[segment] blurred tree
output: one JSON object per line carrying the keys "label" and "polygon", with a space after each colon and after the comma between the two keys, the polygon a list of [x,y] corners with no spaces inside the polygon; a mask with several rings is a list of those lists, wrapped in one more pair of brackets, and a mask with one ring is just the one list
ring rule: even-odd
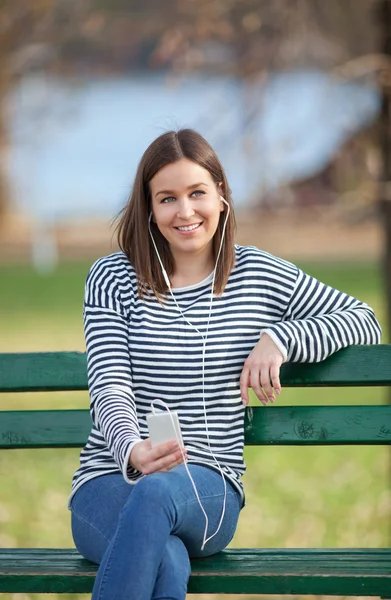
{"label": "blurred tree", "polygon": [[[4,100],[15,79],[35,70],[64,75],[123,72],[138,68],[163,69],[172,74],[198,70],[238,75],[245,80],[245,125],[249,132],[259,109],[252,95],[252,84],[266,78],[269,70],[305,67],[332,68],[353,58],[362,57],[375,51],[376,38],[370,12],[375,0],[241,0],[163,0],[82,0],[2,0],[0,4],[0,48],[2,59],[0,65],[0,148],[3,154],[7,148]],[[0,217],[4,214],[6,194],[4,174],[0,172]]]}
{"label": "blurred tree", "polygon": [[0,154],[2,159],[0,165],[0,226],[5,213],[8,200],[6,178],[4,171],[4,159],[8,150],[7,128],[6,124],[7,118],[6,102],[8,93],[16,75],[32,67],[38,57],[41,65],[45,49],[42,45],[41,32],[45,27],[45,20],[53,4],[52,0],[37,0],[33,2],[26,2],[22,0],[2,0],[0,6],[0,53],[1,57],[0,68]]}
{"label": "blurred tree", "polygon": [[385,234],[384,268],[385,278],[385,283],[387,298],[387,317],[389,332],[389,336],[391,332],[391,66],[391,0],[380,0],[379,5],[379,27],[381,34],[383,51],[390,61],[388,69],[384,71],[382,79],[383,98],[382,107],[380,132],[383,158],[382,184],[380,194],[380,207],[383,219]]}

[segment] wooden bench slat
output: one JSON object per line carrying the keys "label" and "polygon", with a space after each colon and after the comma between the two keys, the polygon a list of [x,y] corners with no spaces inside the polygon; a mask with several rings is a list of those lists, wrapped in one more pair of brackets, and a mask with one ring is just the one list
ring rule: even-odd
{"label": "wooden bench slat", "polygon": [[86,442],[91,429],[91,418],[88,410],[41,410],[37,411],[0,411],[0,449],[21,448],[61,448],[82,447]]}
{"label": "wooden bench slat", "polygon": [[81,352],[47,352],[45,353],[8,353],[0,354],[0,392],[45,391],[66,391],[87,390],[86,354]]}
{"label": "wooden bench slat", "polygon": [[355,405],[339,406],[287,406],[251,407],[247,409],[245,425],[245,441],[247,445],[318,445],[351,444],[391,444],[391,406],[384,405],[364,406]]}
{"label": "wooden bench slat", "polygon": [[[373,386],[388,385],[391,381],[391,345],[380,345],[378,346],[353,346],[342,350],[320,363],[312,364],[290,364],[282,365],[281,374],[282,385],[289,387],[324,386]],[[87,390],[86,358],[85,353],[75,352],[50,352],[48,353],[9,353],[0,355],[0,392]]]}
{"label": "wooden bench slat", "polygon": [[[291,550],[287,549],[230,549],[208,558],[192,560],[192,573],[189,584],[188,593],[311,594],[385,596],[391,590],[391,551],[386,549]],[[98,566],[82,558],[75,549],[1,549],[0,554],[0,592],[21,593],[90,593]]]}
{"label": "wooden bench slat", "polygon": [[[351,444],[391,444],[391,406],[383,405],[373,406],[320,406],[250,407],[246,409],[245,440],[247,445],[318,445]],[[91,421],[88,410],[60,410],[56,411],[45,410],[41,411],[0,411],[0,448],[80,447],[85,444],[90,431]]]}
{"label": "wooden bench slat", "polygon": [[[391,549],[314,549],[310,550],[268,549],[230,549],[211,557],[193,561],[188,593],[331,595],[349,596],[356,595],[391,597]],[[245,422],[245,437],[247,445],[391,444],[391,406],[367,406],[297,406],[247,407]],[[75,549],[0,549],[0,593],[91,593],[97,566],[83,559]],[[336,354],[320,364],[283,364],[281,375],[283,385],[292,387],[319,386],[391,385],[391,345],[373,347],[351,347]],[[27,411],[0,411],[0,448],[23,448],[80,447],[86,442],[91,426],[89,410]],[[12,354],[0,355],[0,392],[21,391],[87,390],[86,355],[75,352],[54,353]]]}

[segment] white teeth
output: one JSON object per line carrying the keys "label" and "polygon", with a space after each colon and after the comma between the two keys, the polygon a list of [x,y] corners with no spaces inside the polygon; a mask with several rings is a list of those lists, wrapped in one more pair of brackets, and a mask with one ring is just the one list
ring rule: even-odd
{"label": "white teeth", "polygon": [[178,230],[183,231],[190,231],[195,229],[199,227],[200,225],[200,223],[192,225],[188,226],[185,226],[177,227]]}

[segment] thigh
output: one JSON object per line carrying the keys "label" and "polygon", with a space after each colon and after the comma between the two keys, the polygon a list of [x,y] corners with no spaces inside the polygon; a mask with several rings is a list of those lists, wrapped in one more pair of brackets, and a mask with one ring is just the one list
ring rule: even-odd
{"label": "thigh", "polygon": [[[177,514],[177,518],[172,533],[180,538],[184,543],[191,557],[207,556],[220,551],[226,547],[233,537],[236,530],[238,519],[242,504],[240,495],[226,479],[226,490],[224,485],[224,481],[220,473],[207,467],[189,464],[189,471],[193,479],[202,508],[199,503],[192,483],[184,466],[181,465],[171,470],[167,475],[170,482],[170,487]],[[208,525],[206,538],[212,537],[201,550],[207,518]]]}
{"label": "thigh", "polygon": [[121,474],[110,474],[97,477],[88,481],[80,487],[72,499],[71,503],[72,521],[72,533],[76,547],[84,557],[99,564],[117,528],[119,515],[133,490],[134,486],[127,483]]}

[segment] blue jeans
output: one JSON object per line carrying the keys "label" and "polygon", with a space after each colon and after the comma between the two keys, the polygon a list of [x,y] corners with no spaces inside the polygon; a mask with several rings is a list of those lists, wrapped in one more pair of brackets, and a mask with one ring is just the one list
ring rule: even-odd
{"label": "blue jeans", "polygon": [[[241,496],[228,482],[225,515],[219,532],[201,549],[205,525],[205,518],[197,501],[193,487],[184,467],[180,465],[165,473],[152,474],[143,478],[135,485],[127,484],[121,474],[99,476],[83,484],[74,496],[71,503],[73,536],[76,547],[84,557],[100,565],[93,589],[92,600],[181,600],[185,599],[190,571],[190,557],[208,556],[224,549],[232,539],[236,528],[241,505]],[[220,474],[206,467],[188,464],[200,498],[209,520],[208,537],[216,531],[222,513],[224,494],[224,484]]]}

